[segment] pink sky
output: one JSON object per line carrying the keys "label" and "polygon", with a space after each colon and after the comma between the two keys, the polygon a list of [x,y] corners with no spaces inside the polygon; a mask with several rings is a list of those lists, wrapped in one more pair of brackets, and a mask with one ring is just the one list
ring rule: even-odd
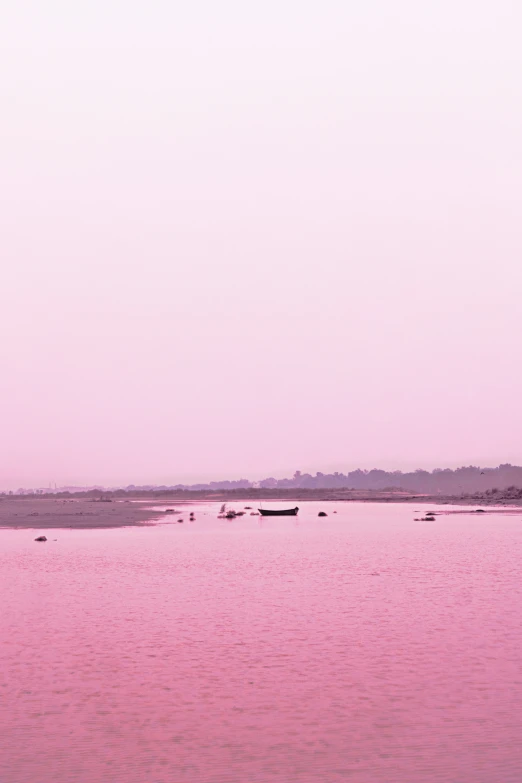
{"label": "pink sky", "polygon": [[360,467],[407,468],[522,462],[521,265],[522,6],[508,0],[420,3],[416,0],[304,3],[269,0],[255,8],[240,2],[146,3],[92,0],[88,3],[7,1],[0,32],[1,126],[0,488],[57,484],[174,482]]}

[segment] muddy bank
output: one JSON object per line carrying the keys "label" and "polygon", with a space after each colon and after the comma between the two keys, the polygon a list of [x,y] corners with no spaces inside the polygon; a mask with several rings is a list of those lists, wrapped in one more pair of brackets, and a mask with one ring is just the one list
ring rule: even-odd
{"label": "muddy bank", "polygon": [[174,498],[168,494],[162,498],[159,492],[152,497],[132,501],[128,499],[114,499],[108,502],[84,498],[65,499],[61,498],[42,498],[0,497],[0,528],[22,528],[40,530],[55,528],[111,528],[152,524],[164,514],[151,509],[155,506],[167,506],[178,508],[203,502],[230,503],[249,502],[256,508],[256,501],[269,500],[280,503],[290,503],[298,501],[321,501],[415,504],[415,508],[432,506],[457,505],[487,508],[493,506],[522,507],[522,500],[500,495],[485,497],[479,495],[474,497],[436,496],[398,492],[327,490],[293,490],[279,491],[261,498],[257,492],[247,490],[241,493],[232,492],[203,493],[196,498],[186,499]]}
{"label": "muddy bank", "polygon": [[507,491],[489,495],[479,493],[471,495],[438,495],[415,493],[398,490],[386,491],[370,490],[322,489],[302,489],[268,490],[246,489],[239,491],[191,492],[163,493],[154,494],[153,504],[179,504],[182,497],[184,503],[191,502],[224,502],[235,503],[248,502],[255,506],[256,503],[267,501],[292,504],[298,501],[325,501],[379,503],[395,503],[475,506],[480,507],[497,506],[522,507],[522,498]]}
{"label": "muddy bank", "polygon": [[85,499],[64,500],[60,499],[29,499],[19,498],[13,499],[4,497],[0,501],[0,527],[45,529],[56,528],[108,528],[143,525],[157,518],[159,513],[151,510],[152,503],[148,501],[133,502],[125,501],[102,502]]}

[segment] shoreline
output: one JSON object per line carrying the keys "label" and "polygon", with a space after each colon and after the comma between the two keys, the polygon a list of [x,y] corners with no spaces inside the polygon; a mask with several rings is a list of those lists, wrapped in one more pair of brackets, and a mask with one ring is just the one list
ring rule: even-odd
{"label": "shoreline", "polygon": [[23,498],[12,499],[3,497],[0,501],[0,529],[33,529],[37,530],[54,529],[96,529],[144,526],[154,523],[159,514],[150,508],[156,503],[149,501],[129,502],[129,500],[121,502],[114,501],[109,503],[82,499],[33,499],[27,500]]}
{"label": "shoreline", "polygon": [[153,506],[166,505],[174,508],[208,502],[224,503],[259,502],[269,501],[278,503],[306,501],[326,502],[401,503],[407,505],[413,503],[441,507],[441,514],[445,505],[466,506],[485,509],[502,507],[516,509],[522,507],[522,500],[507,498],[469,498],[388,492],[317,490],[305,493],[299,490],[295,492],[287,491],[283,498],[280,493],[261,498],[254,492],[237,493],[231,497],[229,493],[212,493],[194,498],[175,498],[171,496],[142,498],[113,499],[109,502],[85,498],[44,498],[4,497],[0,498],[0,529],[102,529],[153,525],[162,516],[162,512],[153,511]]}

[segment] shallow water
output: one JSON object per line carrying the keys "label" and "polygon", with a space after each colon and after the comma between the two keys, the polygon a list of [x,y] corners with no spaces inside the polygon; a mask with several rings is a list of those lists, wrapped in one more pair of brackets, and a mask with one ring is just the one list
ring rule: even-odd
{"label": "shallow water", "polygon": [[[522,779],[522,597],[521,593],[522,515],[485,514],[437,516],[436,522],[414,522],[427,508],[407,505],[321,503],[301,503],[300,517],[265,519],[248,515],[232,521],[216,519],[219,506],[193,506],[197,520],[191,524],[184,508],[182,525],[172,516],[156,527],[95,531],[46,531],[48,543],[34,543],[35,531],[0,530],[0,783],[181,783],[335,783],[519,783]],[[329,512],[325,520],[316,517],[320,508]]]}

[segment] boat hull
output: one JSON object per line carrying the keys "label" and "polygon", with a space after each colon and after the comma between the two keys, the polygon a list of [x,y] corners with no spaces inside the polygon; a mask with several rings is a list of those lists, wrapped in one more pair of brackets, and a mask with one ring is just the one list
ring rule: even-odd
{"label": "boat hull", "polygon": [[296,516],[298,512],[298,507],[291,509],[276,510],[258,509],[259,513],[263,516]]}

